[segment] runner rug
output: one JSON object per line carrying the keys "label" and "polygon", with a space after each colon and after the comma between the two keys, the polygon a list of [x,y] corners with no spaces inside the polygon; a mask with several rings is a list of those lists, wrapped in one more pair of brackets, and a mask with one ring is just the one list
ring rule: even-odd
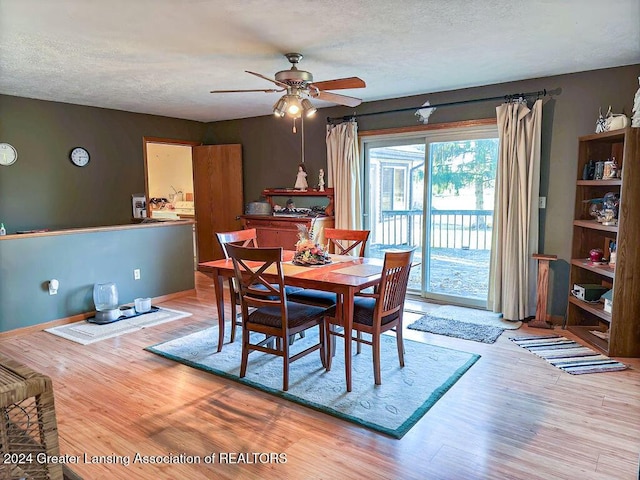
{"label": "runner rug", "polygon": [[516,337],[510,338],[513,342],[542,358],[552,365],[574,375],[625,370],[628,366],[612,359],[576,342],[557,335],[538,336]]}
{"label": "runner rug", "polygon": [[191,313],[174,310],[162,307],[158,307],[157,311],[154,311],[130,318],[126,318],[115,322],[101,325],[89,322],[85,320],[46,329],[45,331],[83,345],[86,345],[117,336],[136,331],[141,329],[191,316]]}
{"label": "runner rug", "polygon": [[501,314],[488,311],[456,306],[446,305],[428,312],[416,321],[409,324],[407,328],[426,332],[485,343],[494,343],[501,334],[507,329],[511,330],[518,329],[523,323],[519,321],[510,321],[503,319]]}
{"label": "runner rug", "polygon": [[[256,351],[250,354],[246,377],[239,378],[241,358],[241,340],[230,343],[226,340],[222,351],[217,353],[217,326],[147,348],[146,350],[189,366],[226,378],[388,435],[400,439],[463,375],[480,357],[474,354],[413,341],[405,339],[405,368],[399,367],[395,337],[382,335],[382,386],[374,385],[371,348],[365,345],[361,354],[352,356],[352,392],[346,392],[343,342],[338,339],[331,371],[324,371],[319,355],[314,352],[290,364],[289,392],[282,391],[282,358]],[[291,347],[293,353],[303,350],[311,344],[317,342],[317,333],[310,330],[304,338],[295,341]]]}

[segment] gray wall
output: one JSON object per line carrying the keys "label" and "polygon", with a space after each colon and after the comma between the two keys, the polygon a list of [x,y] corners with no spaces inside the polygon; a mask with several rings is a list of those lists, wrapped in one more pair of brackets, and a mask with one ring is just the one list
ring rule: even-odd
{"label": "gray wall", "polygon": [[[124,224],[131,222],[131,194],[144,192],[144,170],[143,137],[148,136],[197,141],[202,139],[205,129],[204,123],[90,107],[0,95],[0,141],[11,143],[18,151],[18,160],[13,166],[0,168],[0,218],[9,233],[40,228],[56,229],[77,227]],[[69,151],[76,146],[86,147],[92,157],[87,167],[78,168],[69,161]]]}
{"label": "gray wall", "polygon": [[[638,87],[639,65],[535,79],[523,81],[367,103],[354,109],[357,114],[421,106],[427,99],[434,104],[542,90],[554,90],[560,93],[544,100],[540,196],[547,196],[547,209],[541,211],[541,223],[540,252],[550,254],[557,254],[561,260],[551,264],[551,297],[549,311],[555,315],[564,315],[566,311],[570,249],[577,160],[578,136],[594,133],[599,107],[605,111],[610,104],[616,113],[624,112],[630,117],[634,94]],[[257,118],[214,123],[208,126],[204,143],[243,143],[245,177],[244,182],[245,200],[257,199],[264,187],[293,186],[301,151],[301,134],[291,134],[292,123],[287,120],[266,116]],[[342,106],[319,110],[314,119],[305,122],[305,159],[310,177],[314,182],[319,168],[326,168],[325,128],[326,118],[353,114],[354,110]],[[437,109],[429,120],[429,124],[484,118],[495,118],[495,108],[501,102],[484,102]],[[357,122],[360,131],[409,126],[418,124],[413,111],[408,112],[362,117]]]}
{"label": "gray wall", "polygon": [[[81,232],[69,234],[28,237],[14,236],[0,240],[0,332],[41,323],[95,310],[92,294],[94,283],[115,282],[118,289],[120,305],[131,302],[138,297],[156,297],[194,288],[193,241],[192,224],[154,224],[107,231]],[[54,278],[60,281],[60,287],[57,295],[49,296],[48,281]],[[136,268],[141,270],[141,279],[136,281],[133,277],[133,272]]]}

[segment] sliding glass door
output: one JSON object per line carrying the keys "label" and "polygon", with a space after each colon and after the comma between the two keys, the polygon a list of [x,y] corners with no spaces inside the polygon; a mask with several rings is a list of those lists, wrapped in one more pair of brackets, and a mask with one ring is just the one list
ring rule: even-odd
{"label": "sliding glass door", "polygon": [[363,144],[365,180],[365,225],[371,232],[368,255],[382,258],[386,249],[416,248],[415,260],[420,263],[412,269],[408,291],[433,299],[469,306],[486,306],[488,287],[495,180],[498,146],[497,131],[495,127],[478,128],[431,132],[418,135],[393,135],[385,137],[364,137]]}

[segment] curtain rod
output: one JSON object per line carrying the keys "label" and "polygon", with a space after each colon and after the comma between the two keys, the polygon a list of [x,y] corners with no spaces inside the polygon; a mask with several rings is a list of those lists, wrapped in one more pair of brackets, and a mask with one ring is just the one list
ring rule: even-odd
{"label": "curtain rod", "polygon": [[522,93],[517,93],[508,95],[482,98],[458,101],[429,105],[423,105],[416,107],[410,107],[398,109],[383,111],[349,115],[338,117],[327,117],[327,123],[331,123],[339,121],[347,121],[361,117],[409,111],[416,111],[421,109],[453,106],[481,102],[503,100],[507,102],[520,98],[535,97],[539,98],[552,94],[545,89],[544,90]]}

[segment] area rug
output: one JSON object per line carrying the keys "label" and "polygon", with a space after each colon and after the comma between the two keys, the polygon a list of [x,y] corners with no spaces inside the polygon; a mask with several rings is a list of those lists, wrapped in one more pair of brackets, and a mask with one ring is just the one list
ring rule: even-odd
{"label": "area rug", "polygon": [[[217,326],[147,348],[146,350],[170,359],[235,381],[399,439],[445,394],[480,357],[474,354],[413,341],[405,340],[405,368],[400,368],[397,356],[396,339],[383,334],[381,351],[382,363],[382,386],[374,385],[371,348],[365,345],[361,354],[352,356],[352,392],[346,392],[343,343],[340,338],[336,342],[336,353],[329,373],[323,367],[316,351],[292,363],[290,368],[288,393],[282,391],[282,358],[254,351],[250,354],[246,377],[239,378],[241,358],[241,342],[225,343],[221,352],[217,353]],[[317,341],[317,333],[308,331],[306,336],[292,343],[292,352],[300,351]]]}
{"label": "area rug", "polygon": [[542,358],[555,367],[574,375],[625,370],[628,366],[567,338],[556,335],[546,335],[544,336],[536,336],[516,337],[510,338],[513,342]]}
{"label": "area rug", "polygon": [[519,329],[523,322],[514,322],[503,319],[501,314],[480,310],[456,306],[446,305],[435,309],[427,313],[416,321],[410,324],[407,328],[442,335],[485,343],[494,343],[505,329]]}
{"label": "area rug", "polygon": [[144,314],[136,317],[120,320],[116,322],[102,325],[91,323],[85,320],[46,329],[45,331],[83,345],[87,345],[96,342],[149,327],[191,316],[191,313],[174,310],[162,307],[158,311]]}

